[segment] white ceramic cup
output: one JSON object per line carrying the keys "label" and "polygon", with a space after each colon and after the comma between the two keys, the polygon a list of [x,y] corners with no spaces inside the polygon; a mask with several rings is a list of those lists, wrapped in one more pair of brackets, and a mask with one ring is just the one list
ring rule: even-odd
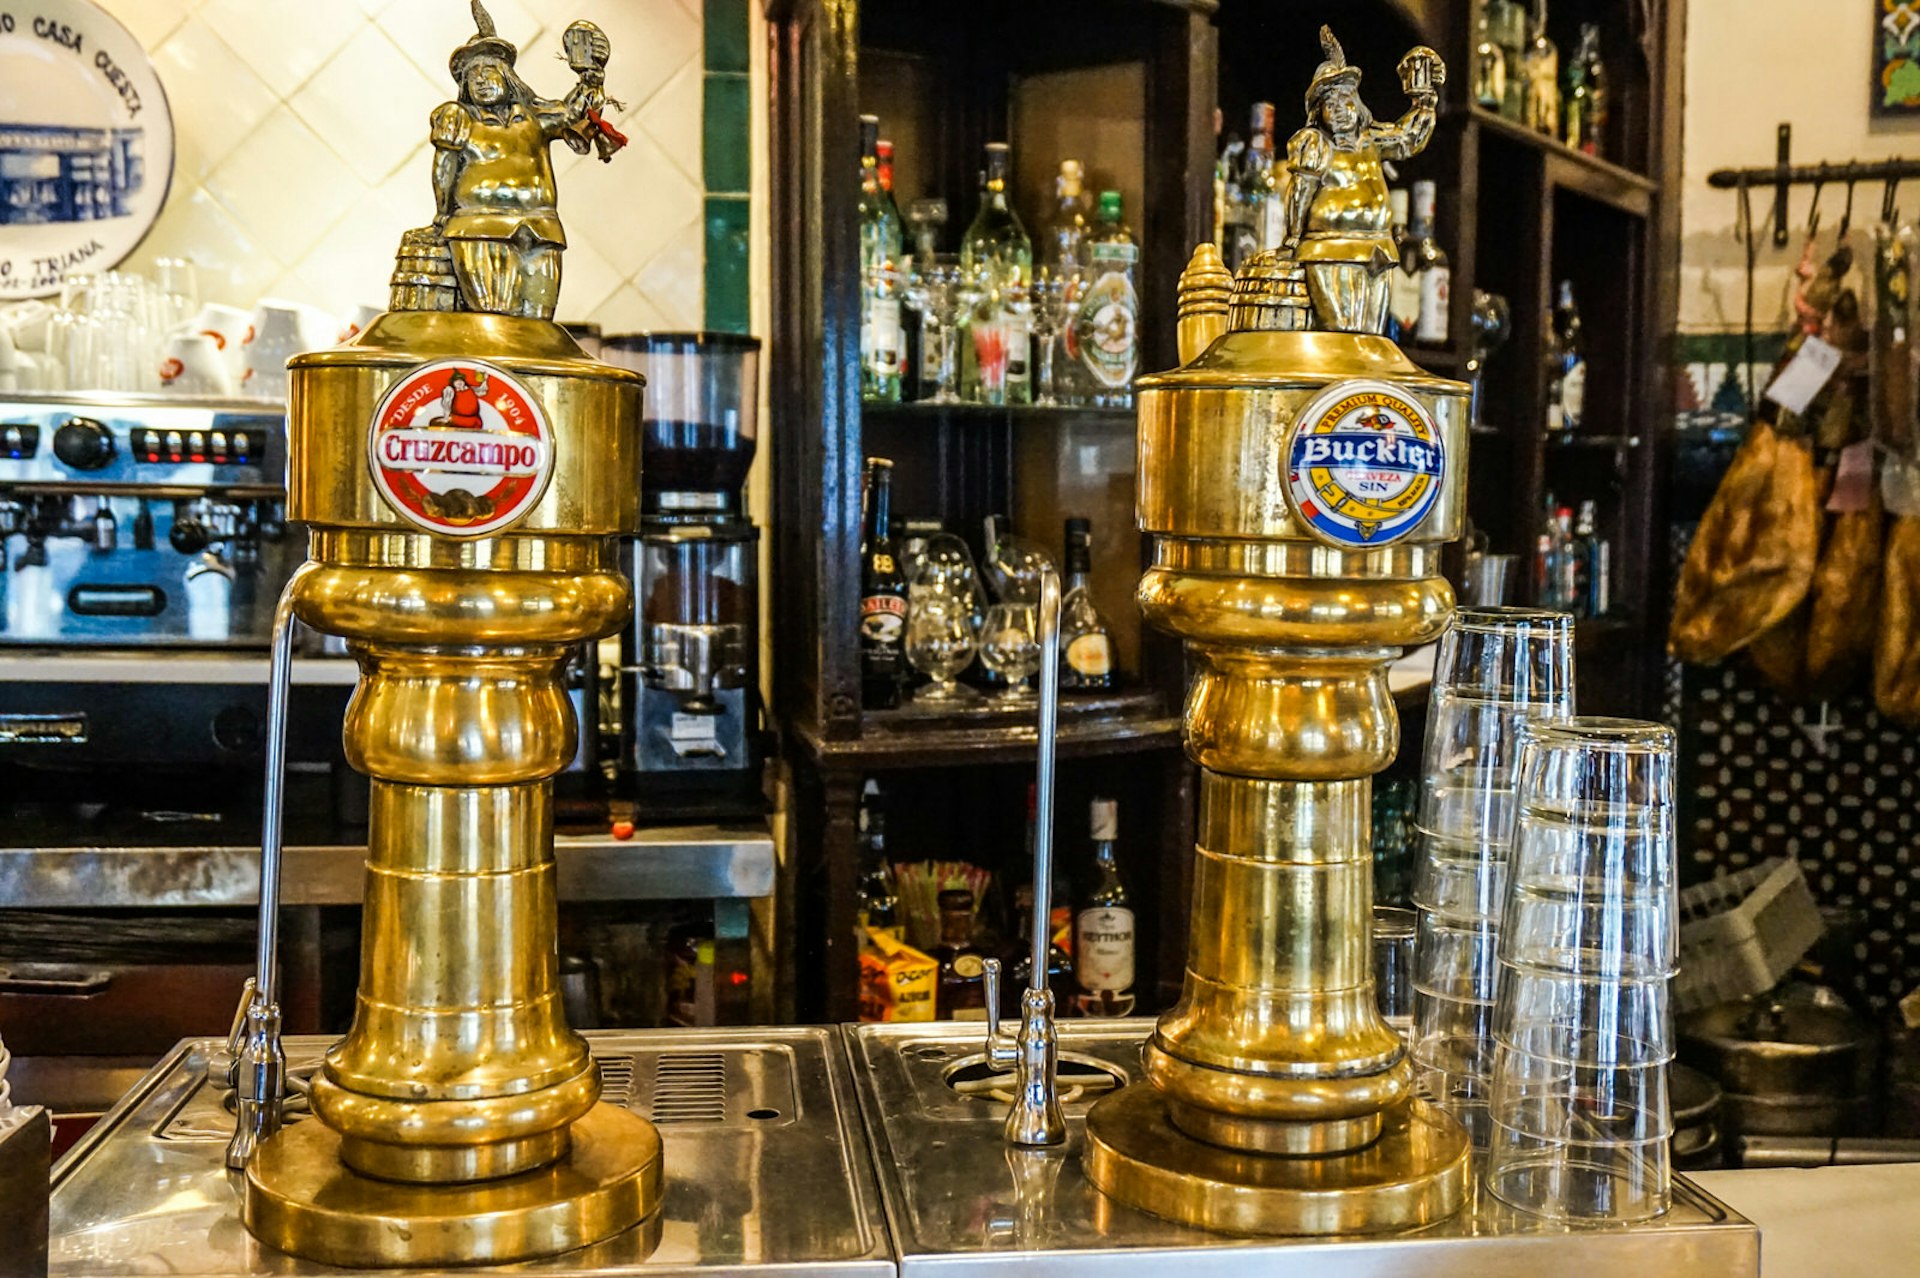
{"label": "white ceramic cup", "polygon": [[343,344],[352,340],[365,330],[383,311],[380,307],[362,304],[357,306],[351,320],[340,332],[337,341]]}
{"label": "white ceramic cup", "polygon": [[221,349],[212,337],[203,333],[180,333],[170,339],[160,366],[161,388],[167,393],[216,397],[231,396],[233,385]]}
{"label": "white ceramic cup", "polygon": [[245,366],[244,347],[252,333],[252,315],[239,308],[216,303],[206,303],[185,327],[188,332],[203,334],[213,340],[226,366],[229,382],[237,382],[243,374]]}

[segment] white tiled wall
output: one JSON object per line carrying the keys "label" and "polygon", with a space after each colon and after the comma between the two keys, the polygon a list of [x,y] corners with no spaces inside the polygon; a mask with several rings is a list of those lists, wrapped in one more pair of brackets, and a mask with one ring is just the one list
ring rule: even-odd
{"label": "white tiled wall", "polygon": [[[466,0],[100,0],[151,52],[166,90],[176,130],[175,170],[165,212],[126,268],[141,271],[155,256],[187,257],[198,264],[201,290],[209,299],[250,307],[263,295],[311,302],[345,315],[360,303],[383,305],[399,234],[432,218],[428,113],[454,94],[447,55],[474,30]],[[612,117],[631,143],[607,165],[558,145],[553,151],[568,238],[559,318],[598,321],[610,331],[701,327],[703,293],[701,0],[488,0],[499,31],[521,48],[516,68],[543,96],[559,97],[573,81],[558,48],[560,32],[577,17],[599,23],[612,44],[607,90],[625,106]]]}

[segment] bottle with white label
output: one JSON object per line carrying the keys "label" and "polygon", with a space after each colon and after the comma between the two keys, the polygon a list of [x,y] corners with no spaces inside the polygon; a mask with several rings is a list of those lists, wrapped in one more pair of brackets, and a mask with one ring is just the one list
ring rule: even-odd
{"label": "bottle with white label", "polygon": [[1584,419],[1585,384],[1587,372],[1580,314],[1574,299],[1571,281],[1563,280],[1559,286],[1552,330],[1549,406],[1546,428],[1549,433],[1580,430]]}
{"label": "bottle with white label", "polygon": [[1135,1005],[1135,919],[1129,896],[1116,866],[1114,853],[1117,836],[1117,803],[1112,799],[1096,798],[1091,802],[1091,831],[1095,854],[1095,883],[1077,917],[1073,950],[1076,983],[1080,987],[1074,1003],[1081,1015],[1110,1017],[1130,1015]]}
{"label": "bottle with white label", "polygon": [[1392,234],[1400,264],[1389,273],[1388,337],[1397,343],[1411,342],[1420,317],[1420,281],[1417,251],[1418,243],[1409,232],[1409,193],[1404,187],[1389,190]]}
{"label": "bottle with white label", "polygon": [[1448,257],[1435,238],[1434,225],[1436,198],[1436,183],[1424,180],[1413,183],[1409,235],[1414,243],[1413,253],[1419,285],[1419,313],[1413,336],[1416,345],[1431,347],[1444,346],[1449,342],[1450,268]]}
{"label": "bottle with white label", "polygon": [[860,197],[857,206],[860,234],[861,293],[861,390],[864,398],[887,401],[900,400],[903,345],[900,300],[905,286],[902,265],[905,232],[890,192],[882,189],[879,168],[879,120],[872,114],[860,117],[861,162]]}
{"label": "bottle with white label", "polygon": [[1102,406],[1126,407],[1132,403],[1132,383],[1138,358],[1138,298],[1135,283],[1140,251],[1122,216],[1121,192],[1109,190],[1100,193],[1098,216],[1088,240],[1089,265],[1087,283],[1074,324],[1080,356],[1092,402]]}
{"label": "bottle with white label", "polygon": [[1111,690],[1115,685],[1109,625],[1093,600],[1090,589],[1091,560],[1090,521],[1084,518],[1071,518],[1066,521],[1065,557],[1066,579],[1060,627],[1061,690],[1075,692]]}

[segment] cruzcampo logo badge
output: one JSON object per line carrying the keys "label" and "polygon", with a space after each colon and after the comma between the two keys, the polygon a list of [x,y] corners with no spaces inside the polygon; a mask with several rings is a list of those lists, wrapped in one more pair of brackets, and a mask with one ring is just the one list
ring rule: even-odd
{"label": "cruzcampo logo badge", "polygon": [[1446,459],[1443,445],[1427,408],[1404,389],[1383,381],[1358,380],[1336,384],[1308,405],[1297,417],[1288,455],[1288,496],[1295,513],[1319,539],[1339,547],[1368,547],[1392,543],[1411,532],[1426,516],[1444,487]]}
{"label": "cruzcampo logo badge", "polygon": [[434,534],[468,537],[495,532],[517,522],[540,500],[551,476],[554,459],[554,435],[538,400],[525,385],[503,370],[474,360],[445,360],[419,365],[397,381],[379,403],[368,437],[368,462],[375,484],[388,504],[407,520]]}

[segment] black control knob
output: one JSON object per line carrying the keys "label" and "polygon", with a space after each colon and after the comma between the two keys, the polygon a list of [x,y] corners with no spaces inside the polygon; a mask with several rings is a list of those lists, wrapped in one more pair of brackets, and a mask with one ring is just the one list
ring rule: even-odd
{"label": "black control knob", "polygon": [[169,541],[174,550],[187,555],[197,554],[205,550],[212,541],[211,530],[204,522],[191,516],[176,516],[169,529]]}
{"label": "black control knob", "polygon": [[54,434],[53,450],[58,460],[73,469],[89,471],[101,469],[113,459],[116,451],[114,436],[108,427],[95,420],[76,417],[64,422]]}

